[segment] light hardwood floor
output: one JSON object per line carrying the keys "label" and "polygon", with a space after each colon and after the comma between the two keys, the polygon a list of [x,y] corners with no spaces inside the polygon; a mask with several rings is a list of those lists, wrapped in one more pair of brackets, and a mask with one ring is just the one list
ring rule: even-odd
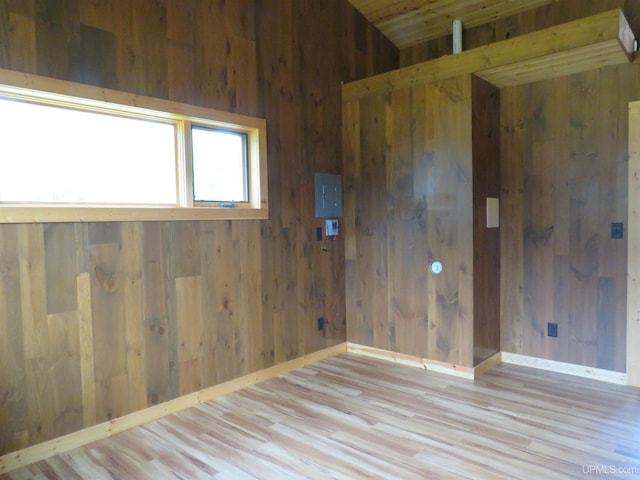
{"label": "light hardwood floor", "polygon": [[501,365],[474,381],[444,375],[345,353],[149,424],[4,475],[0,479],[211,479],[300,479],[503,479],[640,478],[640,390],[511,365]]}

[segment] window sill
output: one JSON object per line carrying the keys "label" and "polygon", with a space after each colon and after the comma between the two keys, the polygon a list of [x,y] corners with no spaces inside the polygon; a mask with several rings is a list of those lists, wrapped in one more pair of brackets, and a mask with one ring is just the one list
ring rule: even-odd
{"label": "window sill", "polygon": [[153,206],[149,207],[109,206],[110,207],[78,206],[24,206],[7,204],[0,207],[0,223],[45,223],[68,222],[116,222],[139,221],[175,221],[198,220],[259,220],[268,219],[269,213],[266,205],[261,208],[242,208],[202,207],[190,208]]}

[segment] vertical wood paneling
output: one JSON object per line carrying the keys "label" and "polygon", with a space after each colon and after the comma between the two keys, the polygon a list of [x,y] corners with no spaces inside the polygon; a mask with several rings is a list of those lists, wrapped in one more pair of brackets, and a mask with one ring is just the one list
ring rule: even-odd
{"label": "vertical wood paneling", "polygon": [[500,198],[500,90],[478,78],[472,77],[472,101],[473,195],[473,246],[474,250],[473,271],[473,308],[474,364],[478,364],[500,349],[500,228],[487,228],[486,198]]}
{"label": "vertical wood paneling", "polygon": [[[299,1],[129,0],[38,0],[0,1],[0,67],[30,72],[267,118],[270,201],[269,221],[108,223],[0,226],[0,453],[5,453],[189,393],[345,340],[344,255],[343,237],[327,244],[329,251],[323,252],[314,231],[323,222],[313,216],[313,172],[341,173],[341,83],[397,67],[397,51],[345,1]],[[316,317],[328,317],[333,328],[318,333]]]}
{"label": "vertical wood paneling", "polygon": [[78,305],[78,319],[80,358],[80,386],[82,393],[83,426],[88,427],[95,424],[97,420],[95,371],[94,343],[93,332],[93,319],[91,313],[91,287],[90,274],[87,272],[82,272],[78,277],[77,287],[79,300]]}
{"label": "vertical wood paneling", "polygon": [[[626,339],[625,332],[627,294],[624,276],[627,267],[626,240],[609,239],[610,222],[623,222],[627,215],[626,103],[640,98],[637,65],[605,69],[501,91],[501,225],[500,230],[501,258],[501,350],[620,371],[625,371]],[[640,30],[640,3],[633,0],[565,0],[464,31],[464,49],[470,49],[619,7],[636,33]],[[406,66],[451,53],[451,36],[401,50],[400,65]],[[559,338],[547,338],[547,324],[550,320],[559,324]]]}
{"label": "vertical wood paneling", "polygon": [[473,230],[471,124],[471,76],[462,76],[449,80],[426,85],[426,109],[429,132],[423,147],[431,156],[424,181],[428,182],[427,205],[427,221],[428,257],[430,261],[439,260],[443,265],[442,274],[430,276],[429,289],[429,315],[430,333],[428,358],[472,367],[473,361]]}
{"label": "vertical wood paneling", "polygon": [[386,165],[385,104],[387,100],[384,96],[378,95],[360,103],[360,117],[361,171],[358,183],[355,216],[357,251],[356,256],[357,281],[348,287],[355,289],[354,301],[362,322],[362,330],[353,331],[354,335],[348,339],[352,342],[389,349],[388,315],[387,250],[386,209]]}
{"label": "vertical wood paneling", "polygon": [[35,26],[37,73],[41,75],[64,79],[69,78],[70,64],[70,59],[77,55],[80,44],[80,27],[78,6],[76,0],[35,0]]}
{"label": "vertical wood paneling", "polygon": [[50,357],[49,374],[51,381],[51,402],[53,426],[53,436],[62,436],[71,428],[75,430],[83,427],[81,380],[79,328],[78,316],[75,311],[48,315],[47,322],[51,345],[55,346]]}
{"label": "vertical wood paneling", "polygon": [[15,224],[10,228],[3,229],[0,233],[0,328],[2,332],[0,336],[0,402],[0,423],[3,427],[0,431],[0,447],[4,451],[8,451],[13,448],[21,448],[28,444],[26,397],[27,393],[24,379],[25,363],[23,329],[21,322],[21,302],[15,300],[20,298],[20,276],[18,228]]}
{"label": "vertical wood paneling", "polygon": [[[8,58],[5,53],[5,58],[8,62],[4,64],[9,68],[30,73],[36,73],[36,50],[35,0],[28,0],[23,2],[12,2],[12,8],[19,4],[19,9],[13,10],[9,10],[8,15],[9,30],[8,43],[3,43],[3,50],[8,51]],[[7,15],[6,10],[2,14]],[[7,1],[6,4],[11,3]],[[4,21],[6,25],[6,18]]]}
{"label": "vertical wood paneling", "polygon": [[29,225],[18,225],[18,248],[19,262],[21,315],[23,332],[24,360],[24,380],[26,387],[25,397],[26,407],[26,438],[28,442],[37,442],[53,436],[53,423],[52,380],[48,370],[50,364],[52,349],[59,346],[51,345],[48,328],[46,306],[46,291],[43,232],[41,227]]}
{"label": "vertical wood paneling", "polygon": [[46,311],[50,314],[75,311],[77,303],[76,278],[77,274],[76,253],[67,246],[73,244],[75,239],[74,224],[56,224],[47,226],[44,230],[44,237],[46,288],[46,296],[47,302]]}
{"label": "vertical wood paneling", "polygon": [[[473,366],[474,318],[474,259],[472,179],[471,76],[461,76],[456,78],[360,99],[357,107],[349,102],[345,107],[345,129],[347,185],[348,272],[347,299],[350,315],[348,341],[460,365]],[[430,263],[436,260],[441,261],[445,268],[439,276],[429,273]]]}
{"label": "vertical wood paneling", "polygon": [[[502,213],[501,258],[502,274],[522,278],[522,283],[504,280],[502,296],[502,350],[615,371],[625,371],[626,343],[625,329],[627,293],[625,289],[627,262],[626,239],[616,240],[609,238],[611,223],[626,219],[627,175],[620,172],[627,169],[627,103],[640,96],[637,80],[640,73],[637,65],[623,65],[570,76],[526,86],[503,89],[502,125],[505,138],[503,142],[502,187],[505,209]],[[559,338],[547,337],[547,322],[558,322]]]}
{"label": "vertical wood paneling", "polygon": [[387,168],[387,213],[388,277],[389,299],[387,316],[388,322],[389,350],[397,351],[399,344],[407,354],[419,355],[423,352],[428,329],[427,310],[417,308],[415,297],[423,298],[427,290],[423,243],[419,222],[415,221],[417,211],[420,207],[416,204],[413,186],[414,174],[412,124],[405,119],[412,118],[412,90],[405,89],[393,93],[386,119],[390,163]]}
{"label": "vertical wood paneling", "polygon": [[163,235],[162,223],[154,222],[144,225],[143,234],[142,280],[143,286],[143,312],[145,339],[144,343],[145,353],[145,372],[147,405],[154,405],[169,400],[171,396],[169,390],[169,348],[167,304],[165,292],[165,262],[163,254],[165,241]]}
{"label": "vertical wood paneling", "polygon": [[125,301],[126,309],[125,314],[127,374],[128,384],[129,410],[138,410],[147,406],[147,392],[144,360],[146,356],[145,350],[143,285],[142,274],[143,242],[142,227],[140,223],[129,222],[123,225],[122,234],[122,245],[124,253],[124,269],[123,273],[125,288]]}
{"label": "vertical wood paneling", "polygon": [[[500,174],[501,178],[500,213],[500,225],[501,307],[500,321],[501,343],[501,350],[509,352],[523,351],[524,297],[523,293],[524,283],[524,229],[523,225],[524,193],[524,157],[526,153],[524,146],[524,119],[526,112],[520,106],[524,100],[525,89],[503,89],[501,93],[501,159]],[[521,155],[510,155],[510,152],[521,152]]]}
{"label": "vertical wood paneling", "polygon": [[627,281],[627,289],[629,293],[627,300],[627,323],[625,331],[627,335],[626,342],[628,364],[627,368],[628,384],[640,387],[640,349],[636,348],[638,339],[640,335],[640,296],[630,292],[637,292],[640,287],[640,209],[637,205],[640,205],[640,101],[629,102],[628,115],[629,149],[628,178],[628,190],[629,206],[628,217],[629,267]]}

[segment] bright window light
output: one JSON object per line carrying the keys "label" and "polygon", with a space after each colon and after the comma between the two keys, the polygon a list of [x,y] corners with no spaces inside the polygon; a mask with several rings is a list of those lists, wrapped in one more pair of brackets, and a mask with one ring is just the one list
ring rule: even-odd
{"label": "bright window light", "polygon": [[0,201],[21,203],[104,204],[177,205],[175,124],[9,100],[0,98],[0,130],[2,134],[0,145]]}
{"label": "bright window light", "polygon": [[0,69],[0,223],[33,223],[111,221],[146,221],[268,219],[268,198],[266,132],[266,121],[260,118],[198,106],[13,71]]}
{"label": "bright window light", "polygon": [[248,201],[247,168],[247,134],[193,126],[192,131],[193,179],[193,197],[195,202],[226,202],[235,203]]}

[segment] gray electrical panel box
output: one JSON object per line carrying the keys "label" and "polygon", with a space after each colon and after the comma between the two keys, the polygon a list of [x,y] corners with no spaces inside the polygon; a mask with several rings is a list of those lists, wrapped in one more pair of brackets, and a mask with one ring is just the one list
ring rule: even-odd
{"label": "gray electrical panel box", "polygon": [[327,217],[338,217],[342,216],[342,180],[341,175],[331,174],[315,173],[315,216],[320,218]]}

